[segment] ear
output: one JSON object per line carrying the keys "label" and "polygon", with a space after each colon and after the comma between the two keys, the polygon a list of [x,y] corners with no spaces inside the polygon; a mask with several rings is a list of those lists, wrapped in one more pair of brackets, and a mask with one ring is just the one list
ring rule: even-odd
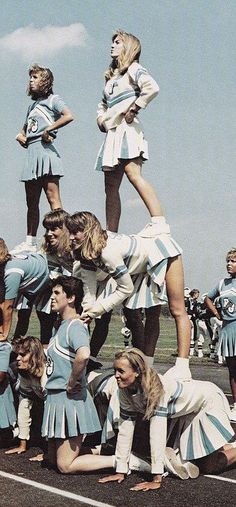
{"label": "ear", "polygon": [[75,295],[73,295],[67,298],[69,304],[73,304],[75,301]]}

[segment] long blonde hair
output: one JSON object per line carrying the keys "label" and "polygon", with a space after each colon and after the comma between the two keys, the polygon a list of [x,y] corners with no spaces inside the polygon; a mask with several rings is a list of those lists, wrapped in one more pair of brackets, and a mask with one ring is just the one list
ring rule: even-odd
{"label": "long blonde hair", "polygon": [[86,211],[77,212],[70,216],[65,218],[66,226],[70,232],[70,233],[75,234],[80,231],[84,233],[84,238],[81,242],[79,249],[79,255],[81,259],[89,260],[93,260],[98,259],[101,255],[103,249],[106,245],[107,241],[107,232],[103,230],[101,225],[95,215],[90,212]]}
{"label": "long blonde hair", "polygon": [[120,359],[127,359],[131,367],[134,371],[138,373],[137,381],[140,385],[146,400],[146,408],[145,413],[143,419],[148,420],[151,418],[159,404],[160,399],[164,392],[164,389],[159,376],[156,371],[148,366],[145,360],[145,356],[139,349],[135,348],[126,349],[115,354],[115,360]]}
{"label": "long blonde hair", "polygon": [[113,59],[109,67],[105,73],[105,80],[108,81],[116,73],[123,75],[127,70],[130,65],[135,61],[139,62],[139,58],[141,53],[141,44],[138,38],[135,36],[122,30],[116,30],[112,37],[113,42],[118,36],[120,38],[124,46],[122,51],[118,58]]}

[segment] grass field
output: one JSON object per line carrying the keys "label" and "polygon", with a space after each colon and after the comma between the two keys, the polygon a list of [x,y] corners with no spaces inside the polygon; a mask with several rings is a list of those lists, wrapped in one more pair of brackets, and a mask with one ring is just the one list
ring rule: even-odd
{"label": "grass field", "polygon": [[[176,335],[174,319],[161,315],[160,322],[160,336],[157,345],[155,355],[155,360],[161,362],[175,363],[176,353]],[[124,342],[123,337],[121,334],[121,329],[123,324],[119,315],[117,314],[113,314],[110,324],[108,337],[99,354],[98,359],[112,359],[116,350],[124,348]],[[39,325],[36,313],[32,312],[28,334],[39,337]],[[191,364],[209,363],[214,364],[213,361],[209,359],[209,351],[208,342],[203,346],[204,358],[200,359],[196,357],[191,358]],[[12,332],[14,331],[17,315],[15,311],[13,322]],[[92,331],[93,326],[92,324],[91,329]]]}

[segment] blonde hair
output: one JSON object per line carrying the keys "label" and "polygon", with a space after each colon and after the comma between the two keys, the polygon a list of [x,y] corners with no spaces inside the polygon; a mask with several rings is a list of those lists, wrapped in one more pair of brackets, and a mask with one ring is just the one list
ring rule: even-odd
{"label": "blonde hair", "polygon": [[56,254],[56,255],[65,257],[66,256],[70,257],[71,248],[70,247],[70,243],[69,232],[65,224],[65,219],[70,216],[66,211],[59,209],[47,213],[44,217],[42,224],[46,230],[54,230],[58,228],[62,230],[62,233],[59,239],[59,243],[56,249],[51,245],[46,232],[44,235],[44,239],[42,244],[42,248],[45,253]]}
{"label": "blonde hair", "polygon": [[118,37],[120,38],[124,46],[118,58],[114,58],[105,73],[105,80],[108,81],[115,73],[124,74],[127,70],[130,65],[135,61],[139,62],[139,58],[141,53],[141,44],[138,38],[135,36],[122,30],[116,30],[112,38],[112,42]]}
{"label": "blonde hair", "polygon": [[5,265],[7,261],[9,261],[11,258],[11,254],[9,252],[5,242],[2,237],[1,239],[0,237],[0,265]]}
{"label": "blonde hair", "polygon": [[47,97],[54,92],[52,88],[54,80],[54,78],[53,74],[50,69],[42,66],[36,63],[29,68],[29,75],[30,77],[33,73],[40,74],[41,78],[39,91],[37,92],[32,92],[30,89],[30,83],[27,88],[27,93],[33,100],[40,96]]}
{"label": "blonde hair", "polygon": [[229,258],[230,257],[236,257],[236,248],[234,247],[233,247],[227,252],[226,257],[226,262]]}
{"label": "blonde hair", "polygon": [[137,380],[141,387],[146,401],[146,408],[145,413],[143,419],[148,420],[151,418],[159,404],[160,399],[164,392],[164,389],[159,376],[156,371],[148,366],[145,360],[145,356],[139,349],[135,348],[126,349],[115,354],[115,360],[120,359],[127,359],[131,367],[134,371],[138,373]]}
{"label": "blonde hair", "polygon": [[103,249],[106,245],[107,241],[107,232],[103,230],[100,223],[94,214],[90,212],[86,211],[77,212],[70,216],[65,219],[66,225],[71,234],[75,234],[80,231],[84,233],[84,238],[81,242],[79,249],[79,258],[87,260],[93,260],[98,259],[101,255]]}
{"label": "blonde hair", "polygon": [[25,354],[30,353],[29,362],[29,367],[27,371],[31,374],[37,377],[42,377],[44,370],[45,362],[46,364],[46,359],[44,351],[43,346],[38,338],[31,336],[24,337],[14,338],[12,343],[14,352],[17,354],[21,351]]}

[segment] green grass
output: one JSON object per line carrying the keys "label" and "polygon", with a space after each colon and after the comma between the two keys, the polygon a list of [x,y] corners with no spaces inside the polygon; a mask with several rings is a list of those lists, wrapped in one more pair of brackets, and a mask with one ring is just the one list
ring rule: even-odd
{"label": "green grass", "polygon": [[[175,361],[177,344],[176,339],[175,323],[173,318],[161,315],[160,322],[160,336],[156,347],[155,358],[158,362],[169,363],[174,363]],[[109,333],[106,341],[100,352],[98,359],[113,359],[115,351],[123,349],[124,345],[123,337],[121,334],[121,330],[123,324],[119,315],[114,313],[112,316],[109,328]],[[204,358],[200,359],[196,357],[191,358],[191,364],[205,364],[209,363],[213,365],[213,361],[209,359],[209,350],[208,343],[206,343],[203,348]],[[27,334],[39,337],[39,325],[36,313],[32,312],[29,329]],[[14,312],[12,332],[14,330],[17,316]],[[93,330],[93,324],[90,329]]]}

